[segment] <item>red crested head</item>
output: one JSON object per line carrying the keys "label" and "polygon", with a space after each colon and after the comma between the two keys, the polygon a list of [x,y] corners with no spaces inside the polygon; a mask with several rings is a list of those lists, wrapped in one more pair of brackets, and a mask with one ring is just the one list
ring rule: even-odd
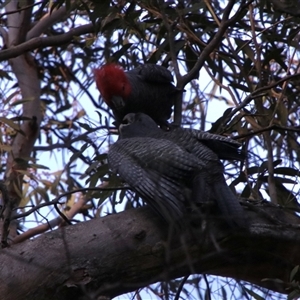
{"label": "red crested head", "polygon": [[109,105],[112,104],[110,99],[114,96],[118,96],[124,99],[128,98],[131,92],[131,86],[129,81],[124,71],[121,66],[114,64],[108,64],[103,66],[99,69],[94,69],[94,74],[97,87],[106,103]]}

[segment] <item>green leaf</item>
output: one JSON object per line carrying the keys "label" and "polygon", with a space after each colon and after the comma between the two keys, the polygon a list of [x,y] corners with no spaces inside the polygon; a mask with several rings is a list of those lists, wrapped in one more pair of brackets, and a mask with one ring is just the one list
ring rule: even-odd
{"label": "green leaf", "polygon": [[[186,65],[189,71],[194,67],[198,59],[198,55],[195,52],[191,47],[190,44],[186,44],[186,46],[183,50],[185,55],[185,59]],[[199,71],[195,74],[194,79],[200,78],[199,77]]]}
{"label": "green leaf", "polygon": [[237,54],[238,53],[241,51],[245,52],[246,55],[253,61],[254,61],[255,56],[252,48],[250,47],[249,42],[251,42],[251,40],[244,40],[237,38],[236,37],[235,41],[238,46],[238,49],[236,49]]}
{"label": "green leaf", "polygon": [[[21,130],[19,124],[14,123],[12,120],[4,117],[0,117],[0,122],[4,123],[14,129],[19,132],[21,132]],[[24,131],[23,134],[24,136]]]}
{"label": "green leaf", "polygon": [[26,98],[28,99],[24,99],[12,102],[11,104],[10,102],[10,106],[15,106],[26,103],[34,101],[33,100],[33,98]]}
{"label": "green leaf", "polygon": [[88,143],[85,143],[81,148],[81,149],[73,154],[70,158],[69,162],[72,162],[81,156],[83,152],[87,149],[88,145]]}
{"label": "green leaf", "polygon": [[290,274],[290,281],[293,281],[296,274],[298,273],[299,269],[299,265],[296,265],[293,269]]}
{"label": "green leaf", "polygon": [[126,53],[129,48],[134,44],[132,43],[128,43],[124,45],[120,50],[116,51],[113,55],[113,61],[116,61],[117,62],[121,57],[122,56]]}
{"label": "green leaf", "polygon": [[[233,108],[229,108],[225,110],[222,116],[213,123],[212,122],[211,129],[208,131],[211,133],[216,133],[220,132],[222,126],[223,129],[224,125],[225,127],[227,123],[226,121]],[[230,121],[229,119],[228,121]]]}
{"label": "green leaf", "polygon": [[258,300],[264,300],[266,299],[262,297],[256,293],[252,290],[248,289],[249,288],[244,287],[244,290],[248,292],[247,293],[255,299]]}
{"label": "green leaf", "polygon": [[28,164],[29,169],[30,168],[39,169],[44,169],[48,170],[50,169],[46,166],[38,164]]}
{"label": "green leaf", "polygon": [[86,130],[89,131],[92,129],[89,125],[89,124],[84,123],[80,122],[77,121],[76,123],[81,127]]}
{"label": "green leaf", "polygon": [[280,168],[275,168],[274,171],[275,174],[281,174],[291,176],[299,176],[299,170],[293,168],[287,167],[278,167]]}

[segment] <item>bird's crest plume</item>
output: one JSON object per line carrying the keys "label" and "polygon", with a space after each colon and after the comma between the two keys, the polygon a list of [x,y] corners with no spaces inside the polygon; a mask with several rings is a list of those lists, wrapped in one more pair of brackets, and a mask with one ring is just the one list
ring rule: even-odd
{"label": "bird's crest plume", "polygon": [[131,91],[131,86],[129,81],[124,71],[121,66],[114,64],[107,64],[98,69],[94,69],[94,74],[97,87],[101,94],[104,100],[109,106],[112,105],[111,100],[114,96],[119,96],[125,99],[130,95]]}

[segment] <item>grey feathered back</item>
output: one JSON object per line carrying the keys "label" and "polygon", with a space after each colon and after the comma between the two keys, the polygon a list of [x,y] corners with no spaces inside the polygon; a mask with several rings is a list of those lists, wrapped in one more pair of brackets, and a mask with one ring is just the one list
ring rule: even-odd
{"label": "grey feathered back", "polygon": [[170,222],[179,219],[183,216],[184,212],[185,203],[188,199],[185,193],[185,187],[189,184],[189,180],[196,171],[198,162],[192,155],[188,155],[179,147],[167,140],[159,140],[151,138],[143,138],[138,137],[127,139],[121,139],[111,146],[108,155],[109,165],[113,172],[118,173],[123,180],[147,202],[156,211],[165,219]]}
{"label": "grey feathered back", "polygon": [[[185,214],[187,203],[204,203],[213,198],[224,217],[231,226],[245,227],[245,221],[243,209],[234,195],[227,185],[223,175],[223,166],[219,160],[219,156],[222,156],[221,146],[225,144],[231,147],[232,156],[241,159],[240,154],[237,148],[240,144],[227,138],[194,130],[176,129],[167,132],[159,129],[153,120],[143,113],[127,115],[119,129],[121,138],[110,148],[108,158],[111,169],[118,174],[126,182],[154,209],[167,221],[177,220]],[[216,143],[213,146],[205,142],[212,140]],[[214,152],[211,148],[218,146]]]}

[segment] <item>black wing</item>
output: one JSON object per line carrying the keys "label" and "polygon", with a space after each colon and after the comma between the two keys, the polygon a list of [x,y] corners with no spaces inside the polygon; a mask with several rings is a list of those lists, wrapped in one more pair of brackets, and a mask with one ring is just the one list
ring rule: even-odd
{"label": "black wing", "polygon": [[162,66],[154,64],[145,64],[127,72],[128,75],[133,74],[139,76],[140,79],[144,81],[154,82],[161,83],[169,83],[173,82],[173,77],[170,71],[166,68]]}
{"label": "black wing", "polygon": [[131,138],[117,141],[110,149],[108,155],[108,159],[110,167],[113,171],[119,174],[121,178],[149,204],[154,209],[168,221],[181,218],[184,212],[184,203],[187,197],[185,194],[187,184],[186,180],[192,178],[197,167],[197,159],[173,143],[167,140],[161,140],[150,138]]}
{"label": "black wing", "polygon": [[[179,128],[175,128],[173,134],[181,137],[186,139],[190,145],[193,145],[193,153],[198,155],[197,157],[202,154],[201,151],[203,152],[205,148],[201,149],[201,144],[204,145],[212,151],[217,155],[219,159],[238,160],[244,160],[246,156],[242,150],[238,149],[241,145],[239,142],[223,136],[210,133],[198,130],[192,129]],[[195,141],[200,142],[198,150],[196,145]]]}

